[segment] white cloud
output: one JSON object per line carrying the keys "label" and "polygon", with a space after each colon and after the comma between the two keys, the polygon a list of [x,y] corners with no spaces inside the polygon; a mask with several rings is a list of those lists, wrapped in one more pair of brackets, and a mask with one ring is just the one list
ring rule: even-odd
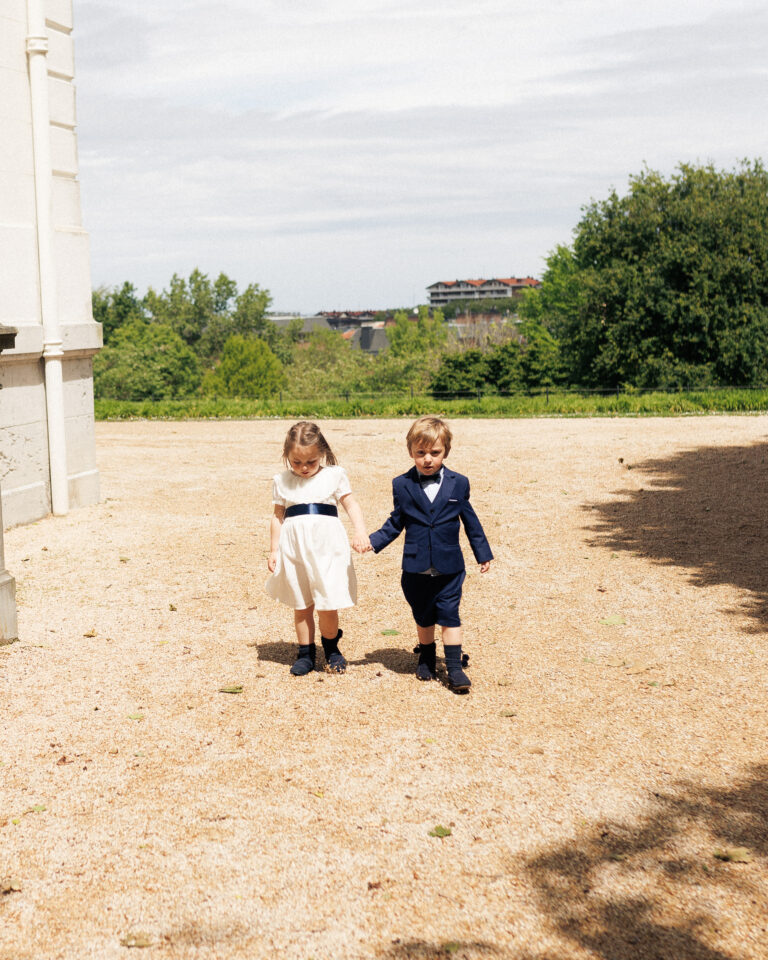
{"label": "white cloud", "polygon": [[196,2],[157,0],[153,5],[117,0],[111,4],[76,3],[80,155],[86,225],[91,233],[94,282],[163,285],[174,271],[185,273],[195,266],[268,286],[280,307],[379,306],[423,300],[426,285],[443,276],[540,272],[544,255],[558,242],[568,242],[582,204],[623,184],[646,163],[668,172],[680,161],[714,161],[722,166],[765,152],[763,113],[768,16],[755,5],[708,0],[679,4],[598,0],[521,2],[493,0],[324,0]]}

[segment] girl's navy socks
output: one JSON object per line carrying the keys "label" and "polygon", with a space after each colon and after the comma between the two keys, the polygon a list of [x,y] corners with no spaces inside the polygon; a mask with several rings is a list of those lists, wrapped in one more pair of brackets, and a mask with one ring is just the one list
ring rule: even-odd
{"label": "girl's navy socks", "polygon": [[343,630],[339,629],[335,637],[331,639],[321,637],[322,644],[328,669],[331,672],[340,674],[345,672],[347,664],[346,660],[338,649],[338,642],[343,634]]}

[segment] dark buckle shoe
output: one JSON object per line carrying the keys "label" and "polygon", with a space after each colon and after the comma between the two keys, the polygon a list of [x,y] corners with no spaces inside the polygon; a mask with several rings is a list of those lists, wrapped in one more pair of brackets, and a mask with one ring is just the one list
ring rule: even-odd
{"label": "dark buckle shoe", "polygon": [[471,685],[471,681],[460,667],[454,667],[448,670],[448,680],[449,684],[454,691],[460,692],[468,690]]}
{"label": "dark buckle shoe", "polygon": [[416,672],[416,677],[421,681],[430,681],[436,679],[436,675],[435,674],[426,663],[419,663]]}
{"label": "dark buckle shoe", "polygon": [[327,660],[327,668],[328,672],[339,674],[343,674],[346,672],[347,662],[345,658],[340,651],[337,650],[330,654]]}
{"label": "dark buckle shoe", "polygon": [[315,663],[316,649],[314,645],[311,646],[299,648],[299,653],[296,660],[290,669],[290,674],[296,676],[304,676],[315,670]]}

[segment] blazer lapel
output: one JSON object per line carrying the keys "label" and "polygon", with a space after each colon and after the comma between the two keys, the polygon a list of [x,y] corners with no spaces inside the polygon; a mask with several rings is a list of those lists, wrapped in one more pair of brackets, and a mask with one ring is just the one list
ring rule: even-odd
{"label": "blazer lapel", "polygon": [[440,507],[450,499],[454,488],[454,475],[444,467],[443,470],[443,479],[432,506],[436,509]]}
{"label": "blazer lapel", "polygon": [[409,490],[413,503],[422,513],[426,513],[431,506],[429,499],[426,495],[418,478],[418,472],[414,466],[407,474],[409,482],[407,489]]}

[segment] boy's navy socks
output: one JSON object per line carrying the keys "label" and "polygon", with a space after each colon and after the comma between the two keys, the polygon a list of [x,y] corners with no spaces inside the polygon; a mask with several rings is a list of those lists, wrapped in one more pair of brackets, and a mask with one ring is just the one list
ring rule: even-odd
{"label": "boy's navy socks", "polygon": [[312,644],[299,646],[297,658],[290,670],[291,674],[297,676],[303,676],[315,670],[316,646],[313,642]]}
{"label": "boy's navy socks", "polygon": [[435,679],[436,671],[436,644],[434,641],[430,644],[420,644],[418,648],[419,658],[416,675],[419,680],[428,681]]}
{"label": "boy's navy socks", "polygon": [[[462,653],[461,664],[463,668],[468,666],[469,662],[469,654],[465,653]],[[422,645],[418,644],[412,649],[415,654],[420,654]]]}
{"label": "boy's navy socks", "polygon": [[460,644],[444,646],[445,664],[449,683],[452,688],[457,691],[463,691],[468,690],[471,685],[471,681],[464,672],[462,668],[462,649]]}
{"label": "boy's navy socks", "polygon": [[345,672],[347,664],[346,660],[338,649],[338,642],[343,634],[343,630],[339,629],[335,637],[331,639],[321,637],[322,644],[328,669],[332,672],[341,674]]}

